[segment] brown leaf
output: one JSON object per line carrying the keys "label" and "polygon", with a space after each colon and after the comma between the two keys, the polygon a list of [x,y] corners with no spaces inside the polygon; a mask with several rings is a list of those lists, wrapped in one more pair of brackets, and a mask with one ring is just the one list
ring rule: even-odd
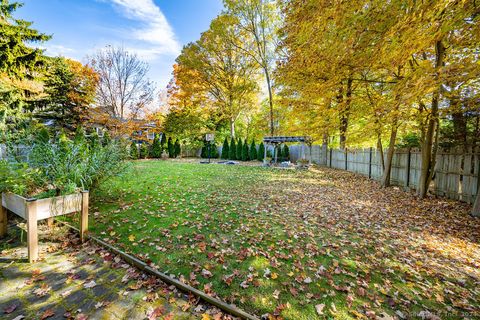
{"label": "brown leaf", "polygon": [[46,319],[55,315],[54,311],[52,309],[48,309],[42,314],[41,319],[42,320]]}

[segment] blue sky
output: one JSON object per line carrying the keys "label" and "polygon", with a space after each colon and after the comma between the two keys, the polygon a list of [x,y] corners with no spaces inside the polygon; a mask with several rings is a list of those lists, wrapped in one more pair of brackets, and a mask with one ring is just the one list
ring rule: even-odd
{"label": "blue sky", "polygon": [[107,45],[120,45],[131,51],[135,52],[150,64],[150,79],[155,81],[160,89],[165,87],[171,77],[172,66],[183,45],[198,39],[201,33],[207,29],[212,19],[219,14],[222,9],[222,0],[22,0],[24,6],[18,11],[16,16],[29,21],[33,21],[33,27],[45,33],[53,35],[53,39],[41,46],[46,47],[48,55],[60,55],[86,62],[86,56]]}

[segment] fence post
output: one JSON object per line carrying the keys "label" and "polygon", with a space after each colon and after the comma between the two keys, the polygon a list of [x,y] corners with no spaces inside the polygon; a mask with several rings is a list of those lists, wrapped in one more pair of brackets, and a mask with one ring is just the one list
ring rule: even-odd
{"label": "fence post", "polygon": [[27,199],[26,206],[27,206],[26,210],[27,226],[27,237],[28,257],[30,264],[38,259],[38,240],[37,217],[37,203],[35,198],[31,199]]}
{"label": "fence post", "polygon": [[370,147],[369,150],[369,163],[368,178],[371,179],[372,169],[372,147]]}
{"label": "fence post", "polygon": [[411,160],[411,147],[408,148],[407,162],[406,175],[407,175],[406,180],[406,187],[408,190],[410,182],[410,178]]}
{"label": "fence post", "polygon": [[345,148],[345,171],[348,171],[348,150],[349,149]]}
{"label": "fence post", "polygon": [[330,148],[330,156],[329,167],[332,168],[332,158],[333,150],[334,149]]}
{"label": "fence post", "polygon": [[88,231],[88,216],[89,196],[89,191],[87,190],[83,190],[85,191],[81,191],[82,201],[81,209],[80,230],[80,234],[81,242],[84,242],[86,239],[86,235]]}

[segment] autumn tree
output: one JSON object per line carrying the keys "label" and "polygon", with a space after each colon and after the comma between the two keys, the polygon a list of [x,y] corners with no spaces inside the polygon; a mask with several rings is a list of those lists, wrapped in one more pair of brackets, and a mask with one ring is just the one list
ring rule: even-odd
{"label": "autumn tree", "polygon": [[154,94],[154,88],[153,83],[147,78],[148,68],[148,64],[138,58],[138,56],[127,51],[124,48],[108,46],[90,57],[90,63],[93,68],[99,75],[99,83],[97,93],[97,105],[109,115],[119,119],[134,118],[141,115],[146,106],[152,102]]}
{"label": "autumn tree", "polygon": [[239,48],[244,55],[253,58],[259,68],[263,71],[268,94],[270,135],[274,135],[275,129],[274,117],[273,86],[272,73],[276,58],[275,52],[277,48],[278,40],[277,33],[279,22],[279,13],[276,5],[276,1],[268,0],[224,0],[224,4],[227,9],[227,13],[235,17],[238,27],[242,32],[242,41],[232,41],[235,47]]}
{"label": "autumn tree", "polygon": [[[249,107],[254,101],[257,88],[256,81],[256,67],[252,58],[237,49],[241,40],[240,33],[234,20],[229,15],[220,15],[212,21],[209,30],[203,33],[199,40],[184,47],[181,54],[177,59],[177,77],[180,81],[180,88],[188,92],[190,87],[195,86],[199,87],[206,93],[199,102],[211,106],[229,121],[230,127],[230,135],[235,138],[235,123],[242,112],[247,111]],[[236,44],[230,39],[236,39]]]}
{"label": "autumn tree", "polygon": [[41,108],[36,114],[37,117],[56,120],[56,125],[73,130],[87,120],[89,108],[94,103],[98,80],[98,77],[94,70],[88,66],[84,65],[77,61],[59,57],[61,58],[53,58],[48,69],[44,86],[44,92],[48,95],[39,102]]}

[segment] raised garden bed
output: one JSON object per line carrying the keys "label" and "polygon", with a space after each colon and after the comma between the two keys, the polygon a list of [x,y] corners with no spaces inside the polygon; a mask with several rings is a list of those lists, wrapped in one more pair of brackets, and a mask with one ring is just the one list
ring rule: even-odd
{"label": "raised garden bed", "polygon": [[7,209],[27,221],[27,237],[28,255],[29,263],[38,259],[38,236],[37,227],[38,221],[76,212],[81,212],[80,227],[80,236],[83,242],[88,228],[88,210],[89,194],[87,190],[82,192],[68,195],[41,199],[31,198],[26,198],[13,193],[2,193],[2,204],[0,207],[0,237],[5,236],[7,231]]}

